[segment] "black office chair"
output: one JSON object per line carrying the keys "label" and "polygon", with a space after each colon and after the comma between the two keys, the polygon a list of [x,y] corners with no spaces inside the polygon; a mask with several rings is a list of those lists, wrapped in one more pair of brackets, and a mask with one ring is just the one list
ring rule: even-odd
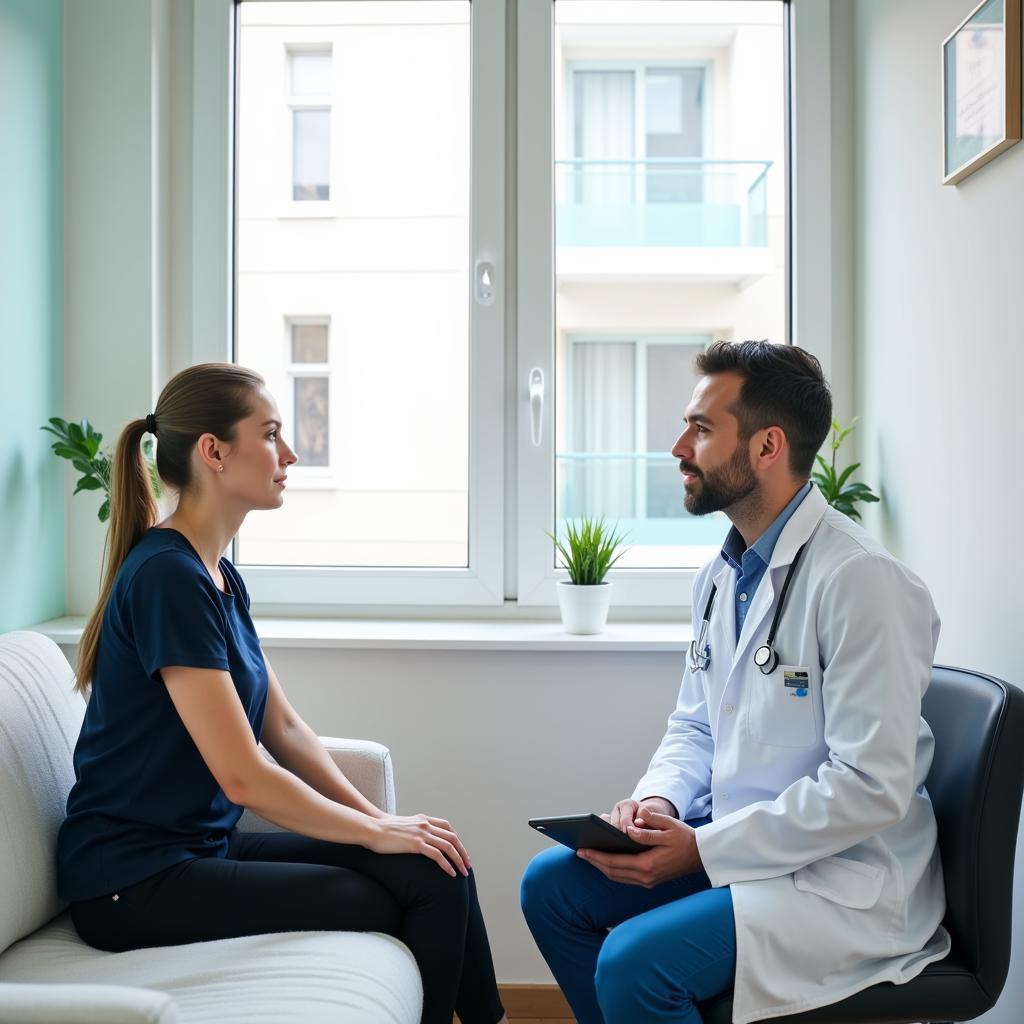
{"label": "black office chair", "polygon": [[[996,678],[960,669],[935,666],[923,704],[923,716],[935,734],[935,756],[926,784],[935,808],[947,900],[944,924],[953,939],[949,956],[924,968],[921,974],[906,984],[880,983],[832,1005],[770,1020],[769,1024],[934,1024],[972,1020],[995,1005],[1005,983],[1010,959],[1014,859],[1024,783],[1024,692]],[[731,1024],[732,992],[700,1005],[706,1024]]]}

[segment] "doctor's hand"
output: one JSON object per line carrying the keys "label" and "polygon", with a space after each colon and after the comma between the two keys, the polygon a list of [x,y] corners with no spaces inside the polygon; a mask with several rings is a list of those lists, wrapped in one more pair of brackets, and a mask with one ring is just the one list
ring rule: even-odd
{"label": "doctor's hand", "polygon": [[677,817],[676,810],[670,801],[661,797],[654,796],[645,798],[639,802],[633,799],[625,799],[616,803],[610,814],[602,814],[601,817],[625,833],[628,827],[636,824],[638,818],[646,811]]}
{"label": "doctor's hand", "polygon": [[578,851],[577,855],[594,866],[612,881],[650,888],[700,870],[702,866],[693,828],[673,817],[648,810],[641,810],[638,820],[642,827],[628,825],[625,830],[632,839],[651,848],[636,854],[610,854],[588,849]]}

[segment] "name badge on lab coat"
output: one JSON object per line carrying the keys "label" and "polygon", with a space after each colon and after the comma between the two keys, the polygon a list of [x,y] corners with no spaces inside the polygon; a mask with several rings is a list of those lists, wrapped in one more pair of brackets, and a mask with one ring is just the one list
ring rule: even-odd
{"label": "name badge on lab coat", "polygon": [[813,676],[810,669],[804,666],[781,665],[768,676],[752,676],[750,688],[749,723],[752,737],[757,741],[769,746],[797,748],[810,746],[816,741],[817,735],[814,708],[814,701],[810,699],[813,685]]}
{"label": "name badge on lab coat", "polygon": [[809,672],[806,668],[783,666],[782,670],[784,685],[790,692],[790,696],[801,698],[806,698],[809,692],[810,680]]}

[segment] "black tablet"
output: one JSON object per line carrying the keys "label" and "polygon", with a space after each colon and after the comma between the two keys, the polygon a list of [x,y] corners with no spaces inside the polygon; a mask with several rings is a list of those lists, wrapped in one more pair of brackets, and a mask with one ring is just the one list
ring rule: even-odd
{"label": "black tablet", "polygon": [[574,850],[589,849],[611,853],[638,853],[648,849],[596,814],[585,814],[529,819],[529,825],[550,838]]}

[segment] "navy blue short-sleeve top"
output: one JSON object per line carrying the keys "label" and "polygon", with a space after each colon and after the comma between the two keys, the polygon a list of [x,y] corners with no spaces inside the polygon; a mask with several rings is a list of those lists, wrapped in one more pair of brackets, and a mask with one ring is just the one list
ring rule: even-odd
{"label": "navy blue short-sleeve top", "polygon": [[102,622],[92,688],[74,757],[75,783],[68,798],[67,816],[60,829],[57,846],[59,893],[67,901],[87,900],[118,891],[179,862],[199,857],[225,855],[229,836],[243,810],[227,799],[180,719],[160,675],[160,668],[175,666],[228,670],[257,741],[261,736],[268,686],[266,667],[249,610],[249,598],[242,579],[227,558],[219,561],[228,593],[217,587],[190,542],[175,529],[151,528],[130,552],[117,575]]}

